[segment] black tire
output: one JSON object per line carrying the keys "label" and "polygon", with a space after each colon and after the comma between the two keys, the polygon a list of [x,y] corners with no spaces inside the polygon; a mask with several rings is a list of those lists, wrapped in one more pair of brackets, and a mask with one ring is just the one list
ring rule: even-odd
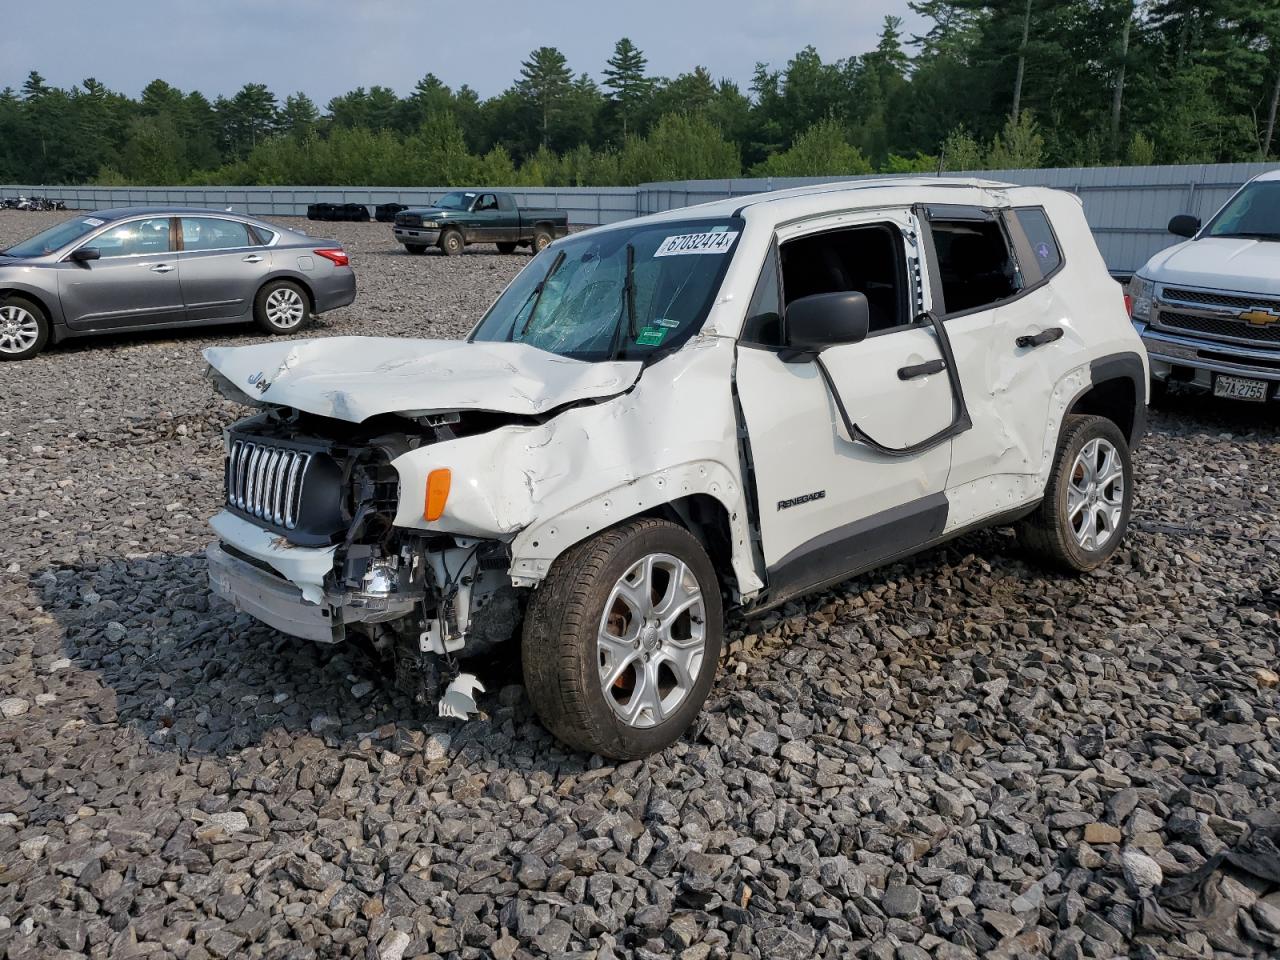
{"label": "black tire", "polygon": [[[1128,445],[1125,436],[1114,421],[1095,415],[1072,415],[1065,419],[1042,503],[1020,526],[1020,539],[1029,550],[1051,565],[1072,572],[1087,572],[1106,562],[1118,548],[1127,528],[1131,511],[1134,481]],[[1086,500],[1087,513],[1076,521],[1069,513],[1068,503],[1073,487],[1088,480],[1076,467],[1077,459],[1086,446],[1096,440],[1111,447],[1121,469],[1118,488],[1113,481],[1099,489],[1096,501]],[[1092,548],[1078,538],[1078,531],[1087,530],[1086,519],[1092,524],[1095,538],[1098,533],[1095,508],[1112,517],[1116,517],[1116,507],[1106,508],[1118,500],[1118,514],[1104,540]]]}
{"label": "black tire", "polygon": [[[18,296],[9,296],[0,301],[0,361],[19,361],[29,359],[38,354],[48,342],[50,334],[50,323],[43,309],[31,300]],[[30,340],[31,326],[34,322],[35,338]]]}
{"label": "black tire", "polygon": [[538,227],[534,232],[532,242],[532,249],[534,254],[540,253],[544,249],[553,241],[552,234],[546,228]]}
{"label": "black tire", "polygon": [[[254,319],[261,330],[273,335],[291,335],[305,328],[311,317],[311,307],[309,298],[305,290],[295,282],[283,279],[277,279],[264,284],[255,297],[254,306]],[[287,324],[272,318],[284,315],[286,303],[290,320]],[[297,316],[297,304],[301,304],[301,315]]]}
{"label": "black tire", "polygon": [[[555,561],[545,582],[536,590],[527,610],[522,642],[523,673],[531,703],[547,729],[568,746],[619,760],[641,758],[666,748],[683,734],[700,710],[714,682],[722,645],[723,615],[721,595],[713,564],[700,543],[685,529],[662,519],[646,518],[629,521],[573,547]],[[597,635],[607,612],[604,608],[615,586],[640,560],[659,553],[683,562],[696,579],[702,600],[704,645],[697,671],[682,700],[670,704],[670,714],[649,727],[630,724],[607,702],[600,673],[602,654]],[[648,670],[649,657],[637,636],[635,661],[610,687],[611,697],[630,696],[622,680],[638,683],[638,670]],[[653,651],[653,677],[674,676],[659,647]],[[684,628],[693,631],[698,621],[692,616]],[[613,606],[630,617],[625,604]]]}
{"label": "black tire", "polygon": [[497,249],[500,254],[511,254],[515,252],[517,245],[515,242],[497,242],[496,245]]}
{"label": "black tire", "polygon": [[424,255],[427,249],[425,245],[413,244],[404,244],[405,248],[408,253],[412,255]]}
{"label": "black tire", "polygon": [[456,229],[447,229],[441,235],[438,242],[443,253],[448,256],[457,256],[463,253],[465,246],[465,241],[461,232]]}

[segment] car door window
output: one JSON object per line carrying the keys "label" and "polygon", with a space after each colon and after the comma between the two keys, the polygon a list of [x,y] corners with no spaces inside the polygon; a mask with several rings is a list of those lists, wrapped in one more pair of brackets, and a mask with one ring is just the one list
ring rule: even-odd
{"label": "car door window", "polygon": [[863,293],[868,300],[870,319],[869,330],[872,335],[911,325],[914,319],[909,308],[908,288],[902,236],[897,228],[888,224],[873,224],[801,237],[783,244],[780,249],[783,297],[785,306],[803,297],[825,293],[854,291]]}
{"label": "car door window", "polygon": [[492,194],[483,194],[480,198],[476,206],[476,211],[496,211],[498,208],[497,198]]}
{"label": "car door window", "polygon": [[183,239],[183,250],[188,251],[202,251],[243,248],[256,245],[247,226],[241,222],[216,218],[184,217],[180,220]]}
{"label": "car door window", "polygon": [[989,307],[1016,296],[1024,284],[1000,222],[994,218],[949,220],[940,218],[930,221],[946,315],[950,315]]}
{"label": "car door window", "polygon": [[113,227],[86,244],[97,249],[102,259],[170,252],[170,220],[167,216],[150,219],[131,221]]}

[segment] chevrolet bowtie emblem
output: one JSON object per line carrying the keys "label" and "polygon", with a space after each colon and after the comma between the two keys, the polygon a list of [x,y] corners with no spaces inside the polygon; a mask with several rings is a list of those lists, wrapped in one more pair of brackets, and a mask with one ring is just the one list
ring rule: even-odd
{"label": "chevrolet bowtie emblem", "polygon": [[1260,310],[1253,310],[1253,311],[1242,313],[1238,316],[1238,319],[1254,326],[1266,326],[1280,322],[1280,315],[1268,311]]}

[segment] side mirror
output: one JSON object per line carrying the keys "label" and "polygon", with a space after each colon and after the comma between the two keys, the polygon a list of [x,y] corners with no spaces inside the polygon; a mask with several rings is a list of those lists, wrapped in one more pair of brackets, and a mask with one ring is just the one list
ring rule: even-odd
{"label": "side mirror", "polygon": [[1194,237],[1201,227],[1201,222],[1199,218],[1186,214],[1180,214],[1173,217],[1169,222],[1167,230],[1172,234],[1188,238]]}
{"label": "side mirror", "polygon": [[82,247],[73,251],[70,255],[70,259],[75,262],[86,262],[99,260],[101,255],[99,249],[95,247]]}
{"label": "side mirror", "polygon": [[779,356],[785,362],[806,362],[811,360],[827,347],[862,341],[869,333],[869,306],[865,294],[853,291],[817,294],[797,299],[787,306],[785,316],[785,328],[787,332],[787,347]]}

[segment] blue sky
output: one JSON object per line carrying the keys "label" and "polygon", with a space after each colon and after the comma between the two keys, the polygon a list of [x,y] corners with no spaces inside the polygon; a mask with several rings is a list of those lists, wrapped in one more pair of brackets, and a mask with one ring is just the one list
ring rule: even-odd
{"label": "blue sky", "polygon": [[579,0],[531,0],[459,3],[434,0],[120,0],[50,5],[9,1],[0,26],[0,86],[18,87],[33,68],[57,86],[70,86],[91,75],[113,89],[135,96],[157,76],[186,90],[198,89],[209,95],[230,94],[246,82],[265,82],[279,98],[301,89],[322,106],[333,96],[359,86],[385,85],[404,95],[429,70],[453,87],[468,83],[485,97],[507,88],[530,50],[543,44],[560,47],[573,70],[597,77],[617,38],[628,35],[648,56],[651,74],[672,76],[702,63],[716,78],[727,77],[747,88],[755,62],[761,59],[780,69],[794,52],[812,43],[826,60],[863,53],[874,45],[884,14],[900,15],[908,35],[922,23],[901,0],[647,0],[638,3]]}

